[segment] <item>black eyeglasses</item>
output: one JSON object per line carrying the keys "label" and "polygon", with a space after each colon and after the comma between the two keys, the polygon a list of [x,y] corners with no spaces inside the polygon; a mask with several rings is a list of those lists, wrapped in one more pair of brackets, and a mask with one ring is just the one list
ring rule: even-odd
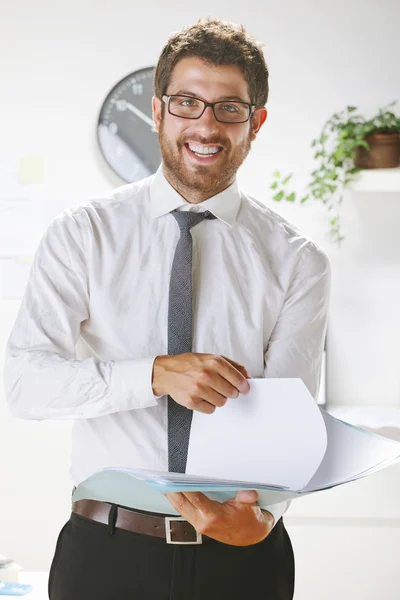
{"label": "black eyeglasses", "polygon": [[211,107],[217,121],[225,123],[242,123],[248,121],[250,117],[254,112],[255,106],[241,101],[221,101],[209,103],[194,97],[183,95],[163,95],[162,99],[167,105],[169,113],[175,116],[188,119],[199,119],[202,115],[207,107]]}

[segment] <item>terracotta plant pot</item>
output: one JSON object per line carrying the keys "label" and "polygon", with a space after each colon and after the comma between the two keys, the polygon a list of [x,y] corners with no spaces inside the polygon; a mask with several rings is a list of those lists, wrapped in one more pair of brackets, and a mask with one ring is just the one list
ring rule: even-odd
{"label": "terracotta plant pot", "polygon": [[399,166],[400,160],[400,132],[389,132],[387,133],[374,133],[368,134],[365,138],[370,147],[369,151],[363,147],[359,147],[355,149],[353,160],[355,166],[362,169],[387,168],[395,168]]}

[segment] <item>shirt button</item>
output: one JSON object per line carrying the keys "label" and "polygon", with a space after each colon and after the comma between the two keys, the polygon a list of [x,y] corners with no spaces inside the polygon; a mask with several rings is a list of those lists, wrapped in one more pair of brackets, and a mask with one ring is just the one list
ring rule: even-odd
{"label": "shirt button", "polygon": [[193,206],[191,206],[189,210],[191,212],[197,212],[195,213],[199,212],[200,208],[199,206],[195,205]]}

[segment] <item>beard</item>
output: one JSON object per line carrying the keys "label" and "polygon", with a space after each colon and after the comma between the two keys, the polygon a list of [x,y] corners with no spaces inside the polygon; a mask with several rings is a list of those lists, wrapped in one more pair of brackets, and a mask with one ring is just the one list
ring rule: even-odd
{"label": "beard", "polygon": [[190,136],[190,140],[203,144],[217,144],[223,146],[222,155],[216,165],[191,164],[189,168],[183,153],[187,152],[185,145],[186,139],[172,141],[167,139],[164,132],[164,122],[162,118],[159,128],[159,142],[163,163],[172,179],[171,183],[190,190],[212,195],[220,192],[231,184],[239,168],[249,153],[251,146],[251,129],[244,143],[241,143],[233,149],[227,141],[220,138],[205,138]]}

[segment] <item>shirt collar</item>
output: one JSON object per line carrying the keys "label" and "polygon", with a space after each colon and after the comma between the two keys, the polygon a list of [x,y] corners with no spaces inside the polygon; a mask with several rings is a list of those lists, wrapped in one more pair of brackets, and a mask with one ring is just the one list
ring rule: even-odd
{"label": "shirt collar", "polygon": [[[181,209],[185,210],[193,205],[185,200],[170,184],[164,175],[161,162],[161,165],[153,176],[150,187],[151,214],[152,218],[156,218],[166,214],[176,209]],[[240,191],[236,177],[234,182],[226,189],[197,205],[200,211],[207,210],[214,214],[218,218],[233,227],[241,203]]]}

